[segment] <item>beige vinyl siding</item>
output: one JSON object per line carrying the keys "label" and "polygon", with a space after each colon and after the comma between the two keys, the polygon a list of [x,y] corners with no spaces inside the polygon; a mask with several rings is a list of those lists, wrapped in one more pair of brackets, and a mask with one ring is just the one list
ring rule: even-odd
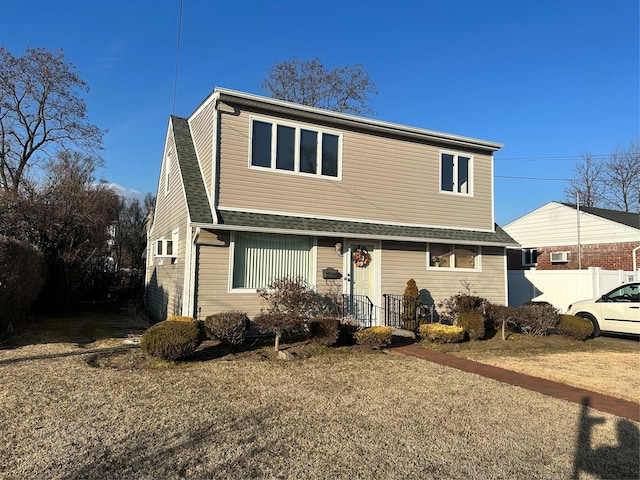
{"label": "beige vinyl siding", "polygon": [[[164,320],[167,316],[181,314],[183,298],[183,291],[186,251],[185,237],[187,232],[187,214],[184,194],[178,166],[176,160],[176,153],[172,134],[170,130],[161,172],[154,221],[150,235],[150,240],[152,244],[160,238],[171,239],[174,229],[179,229],[178,245],[173,245],[177,252],[177,260],[173,264],[169,258],[162,259],[162,265],[158,258],[153,257],[153,249],[150,250],[147,262],[147,308],[153,319],[157,321]],[[165,196],[165,171],[168,159],[171,161],[170,172],[169,192]]]}
{"label": "beige vinyl siding", "polygon": [[214,123],[214,116],[216,113],[214,102],[210,102],[200,111],[190,119],[189,123],[201,171],[209,197],[211,197],[213,190],[213,172],[214,158],[213,145],[214,133],[213,129]]}
{"label": "beige vinyl siding", "polygon": [[[251,209],[295,214],[385,222],[493,230],[492,207],[491,155],[445,148],[445,150],[473,154],[473,196],[465,196],[439,192],[440,180],[440,155],[441,147],[422,143],[326,126],[318,127],[343,132],[342,180],[249,168],[249,148],[251,113],[243,110],[239,115],[221,114],[220,207]],[[259,117],[277,122],[277,117]]]}
{"label": "beige vinyl siding", "polygon": [[403,294],[408,280],[414,278],[423,298],[432,299],[436,304],[452,295],[465,290],[462,280],[470,282],[472,293],[499,304],[505,304],[505,264],[504,249],[500,247],[482,247],[482,269],[478,271],[463,271],[452,269],[426,269],[426,244],[405,242],[383,242],[382,249],[381,275],[382,281],[382,293],[393,294]]}
{"label": "beige vinyl siding", "polygon": [[323,293],[342,293],[343,280],[324,280],[322,270],[329,267],[336,269],[344,275],[343,266],[343,257],[336,254],[335,243],[342,243],[342,238],[337,238],[319,237],[317,240],[317,266],[316,287],[318,292]]}
{"label": "beige vinyl siding", "polygon": [[[229,291],[229,274],[231,266],[230,257],[231,251],[230,244],[231,236],[229,232],[203,230],[198,240],[197,253],[197,288],[196,295],[197,315],[203,319],[209,315],[229,310],[240,310],[245,312],[252,318],[259,313],[264,304],[258,294],[254,292]],[[322,269],[331,266],[342,271],[342,257],[336,255],[334,245],[341,240],[326,238],[319,238],[316,250],[317,254],[317,264],[316,285],[319,292],[325,293],[328,289],[328,284],[322,277]],[[337,280],[334,285],[340,292],[342,282]]]}

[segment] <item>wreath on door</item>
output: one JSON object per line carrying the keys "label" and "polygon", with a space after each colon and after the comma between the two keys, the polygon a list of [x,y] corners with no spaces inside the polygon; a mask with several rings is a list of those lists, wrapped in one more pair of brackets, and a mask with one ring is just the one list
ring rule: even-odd
{"label": "wreath on door", "polygon": [[366,248],[362,247],[363,246],[358,246],[353,253],[352,258],[356,267],[362,268],[366,267],[370,264],[371,260],[371,255]]}

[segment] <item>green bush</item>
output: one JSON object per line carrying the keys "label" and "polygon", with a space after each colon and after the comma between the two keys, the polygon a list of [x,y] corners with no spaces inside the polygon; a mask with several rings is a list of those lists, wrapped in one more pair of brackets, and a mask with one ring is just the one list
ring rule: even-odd
{"label": "green bush", "polygon": [[214,338],[231,346],[232,351],[236,351],[238,346],[243,343],[249,326],[249,320],[245,312],[235,311],[227,311],[207,316],[204,323],[207,338]]}
{"label": "green bush", "polygon": [[188,356],[196,350],[200,342],[199,337],[199,328],[197,322],[193,320],[191,322],[181,321],[164,321],[154,325],[145,331],[141,340],[141,349],[149,355],[169,361],[173,361]]}
{"label": "green bush", "polygon": [[541,336],[547,335],[549,329],[556,327],[560,319],[560,314],[557,308],[546,302],[528,302],[517,309],[517,322],[518,326],[523,333],[528,335]]}
{"label": "green bush", "polygon": [[593,324],[588,320],[580,317],[565,314],[560,316],[560,320],[557,327],[558,331],[563,335],[569,337],[579,340],[585,340],[593,335],[594,328]]}
{"label": "green bush", "polygon": [[328,346],[336,344],[338,340],[340,332],[340,319],[333,317],[318,317],[310,320],[308,324],[310,338],[317,343]]}
{"label": "green bush", "polygon": [[392,340],[392,331],[391,327],[385,326],[379,326],[375,327],[372,327],[357,331],[354,336],[358,344],[373,349],[378,349],[389,345]]}
{"label": "green bush", "polygon": [[470,339],[477,340],[483,338],[485,333],[485,321],[481,314],[475,311],[461,313],[458,317],[456,325],[463,328],[464,332],[468,335]]}
{"label": "green bush", "polygon": [[420,336],[425,339],[435,343],[457,343],[463,340],[465,333],[462,327],[442,324],[438,323],[434,323],[430,324],[424,324],[420,326]]}
{"label": "green bush", "polygon": [[406,286],[403,297],[403,310],[401,314],[401,319],[405,322],[416,321],[416,313],[422,304],[419,295],[419,290],[414,279],[409,279]]}

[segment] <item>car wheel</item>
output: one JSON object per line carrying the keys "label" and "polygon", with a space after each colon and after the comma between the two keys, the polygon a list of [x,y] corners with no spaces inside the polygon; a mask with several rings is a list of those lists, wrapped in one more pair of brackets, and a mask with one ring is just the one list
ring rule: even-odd
{"label": "car wheel", "polygon": [[599,325],[597,321],[591,314],[587,313],[580,312],[575,315],[590,321],[592,323],[593,327],[593,332],[592,337],[594,338],[600,335],[600,329]]}

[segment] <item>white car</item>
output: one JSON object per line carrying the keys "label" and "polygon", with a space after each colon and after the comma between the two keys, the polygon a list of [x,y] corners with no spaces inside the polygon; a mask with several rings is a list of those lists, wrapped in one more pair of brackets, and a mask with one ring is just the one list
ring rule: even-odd
{"label": "white car", "polygon": [[602,332],[610,332],[640,335],[640,282],[632,282],[620,286],[597,299],[585,300],[571,304],[567,310],[567,314],[584,318],[590,320],[594,327],[593,337],[597,336]]}

